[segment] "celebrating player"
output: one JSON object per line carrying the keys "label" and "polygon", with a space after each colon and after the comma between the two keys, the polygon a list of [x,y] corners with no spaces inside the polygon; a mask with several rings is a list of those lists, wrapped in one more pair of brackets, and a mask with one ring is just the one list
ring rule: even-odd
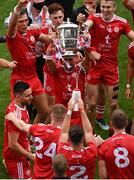
{"label": "celebrating player", "polygon": [[[30,161],[30,160],[34,160],[34,156],[31,154],[30,150],[30,146],[28,140],[27,133],[26,133],[15,127],[13,123],[7,120],[7,117],[5,120],[4,139],[3,152],[3,156],[8,173],[10,177],[10,178],[17,179],[26,179],[31,178]],[[13,102],[9,105],[7,109],[6,114],[11,113],[9,112],[15,113],[15,118],[22,119],[22,120],[25,124],[29,123],[29,117],[28,112],[25,106],[30,104],[32,100],[32,91],[30,87],[27,83],[20,81],[18,81],[14,86],[14,94],[15,98]]]}
{"label": "celebrating player", "polygon": [[[67,176],[68,176],[73,179],[81,179],[79,178],[86,179],[90,179],[94,178],[96,166],[96,162],[97,148],[94,141],[94,137],[92,132],[92,128],[90,122],[87,117],[84,107],[83,101],[79,98],[79,105],[82,122],[83,129],[79,127],[81,126],[75,125],[70,128],[70,121],[72,113],[72,110],[74,106],[74,102],[70,100],[68,104],[68,109],[67,113],[63,122],[61,133],[58,145],[58,149],[57,151],[58,153],[62,153],[66,158],[68,163]],[[70,140],[70,145],[68,141],[68,140]],[[85,142],[85,147],[84,145]]]}
{"label": "celebrating player", "polygon": [[46,125],[42,124],[30,125],[32,124],[27,124],[21,120],[17,118],[16,118],[14,113],[11,113],[7,115],[7,119],[11,120],[15,125],[17,127],[21,130],[25,132],[29,133],[33,136],[35,144],[36,150],[36,158],[34,164],[34,173],[33,178],[36,179],[51,179],[54,175],[54,173],[52,167],[52,157],[56,155],[57,144],[59,139],[61,125],[66,113],[66,109],[63,105],[59,104],[55,104],[52,109],[51,116],[52,119],[51,124]]}
{"label": "celebrating player", "polygon": [[28,83],[29,83],[32,89],[33,96],[33,100],[32,103],[34,104],[38,111],[38,115],[36,119],[37,123],[39,120],[39,122],[44,121],[47,115],[48,111],[48,107],[44,92],[44,89],[43,89],[39,80],[36,73],[35,62],[36,59],[35,54],[35,43],[37,40],[41,41],[45,43],[49,43],[50,41],[50,36],[41,33],[39,29],[30,28],[26,28],[28,27],[28,18],[26,9],[24,8],[27,2],[27,0],[19,0],[18,3],[13,12],[10,20],[7,32],[7,45],[10,52],[13,60],[17,61],[17,65],[13,70],[11,77],[11,95],[13,99],[13,86],[17,80],[22,80]]}
{"label": "celebrating player", "polygon": [[114,131],[114,135],[108,139],[100,146],[99,151],[99,172],[100,178],[105,179],[105,178],[112,179],[133,179],[134,177],[134,170],[133,172],[134,163],[133,158],[134,160],[134,155],[133,148],[134,150],[134,145],[133,140],[134,142],[134,137],[125,133],[125,128],[128,122],[127,118],[125,114],[122,110],[118,109],[117,109],[112,113],[111,118],[112,123],[111,124]]}
{"label": "celebrating player", "polygon": [[90,29],[92,29],[92,39],[91,44],[95,47],[97,52],[101,55],[100,59],[95,61],[92,61],[91,67],[89,70],[87,77],[87,92],[89,99],[89,110],[91,111],[90,118],[90,119],[93,125],[95,115],[94,117],[95,112],[96,102],[98,98],[99,84],[104,83],[108,95],[108,99],[110,108],[110,115],[114,109],[118,108],[118,101],[117,103],[118,95],[119,84],[118,63],[117,57],[118,53],[118,49],[119,41],[121,34],[125,34],[132,42],[134,39],[134,32],[131,30],[127,20],[124,19],[120,17],[115,14],[116,8],[116,4],[114,0],[101,0],[100,3],[101,13],[96,14],[89,16],[89,17],[85,23],[86,27]]}

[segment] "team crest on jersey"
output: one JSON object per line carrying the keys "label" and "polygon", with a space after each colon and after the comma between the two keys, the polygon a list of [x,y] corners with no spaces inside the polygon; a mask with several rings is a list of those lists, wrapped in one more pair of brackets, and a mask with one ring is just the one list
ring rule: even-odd
{"label": "team crest on jersey", "polygon": [[49,86],[47,86],[46,89],[49,93],[51,91],[51,87]]}
{"label": "team crest on jersey", "polygon": [[119,32],[119,28],[117,27],[115,27],[114,30],[114,32],[117,32],[115,33]]}
{"label": "team crest on jersey", "polygon": [[91,79],[90,75],[87,75],[87,80],[90,80]]}
{"label": "team crest on jersey", "polygon": [[30,36],[30,41],[33,42],[35,41],[35,37],[34,36]]}
{"label": "team crest on jersey", "polygon": [[73,73],[72,76],[74,78],[76,78],[76,73]]}
{"label": "team crest on jersey", "polygon": [[29,169],[26,171],[26,175],[29,176],[31,172]]}

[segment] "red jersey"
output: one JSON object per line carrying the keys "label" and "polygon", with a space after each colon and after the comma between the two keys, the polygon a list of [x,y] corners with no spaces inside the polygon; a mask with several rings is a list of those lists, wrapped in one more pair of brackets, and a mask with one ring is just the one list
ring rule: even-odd
{"label": "red jersey", "polygon": [[126,134],[127,133],[121,133],[116,135],[115,135],[110,138],[103,143],[100,147],[98,151],[100,160],[104,160],[106,164],[106,166],[108,178],[113,179],[133,179],[134,177],[134,136]]}
{"label": "red jersey", "polygon": [[57,153],[62,153],[66,157],[68,164],[68,168],[66,173],[68,177],[72,178],[73,179],[93,179],[95,174],[96,166],[97,146],[96,148],[96,146],[93,142],[89,142],[88,146],[83,148],[79,150],[73,150],[72,147],[70,147],[68,143],[65,143],[62,142],[58,143],[58,148]]}
{"label": "red jersey", "polygon": [[[22,155],[19,155],[17,152],[13,151],[9,148],[8,141],[8,133],[10,133],[14,132],[19,134],[18,141],[19,144],[26,150],[28,150],[29,146],[29,142],[27,137],[27,133],[24,132],[15,127],[15,125],[10,121],[6,119],[5,118],[4,131],[4,138],[3,153],[4,159],[13,160],[21,160],[26,159],[26,157]],[[14,103],[16,102],[12,102],[8,107],[6,111],[6,115],[7,114],[11,112],[15,112],[18,119],[22,119],[25,123],[29,123],[29,117],[28,112],[26,108],[25,106],[25,108],[21,108]]]}
{"label": "red jersey", "polygon": [[46,94],[51,96],[55,96],[54,89],[54,79],[53,75],[48,69],[47,65],[45,63],[44,69],[43,67],[44,77],[44,83],[43,88],[44,86],[45,92]]}
{"label": "red jersey", "polygon": [[59,138],[60,132],[60,128],[56,126],[52,125],[37,124],[30,127],[30,134],[33,135],[35,143],[36,151],[36,159],[34,163],[34,177],[32,177],[36,179],[38,178],[49,179],[53,177],[54,175],[54,173],[52,167],[52,157],[56,155],[56,148]]}
{"label": "red jersey", "polygon": [[128,34],[131,30],[129,25],[126,19],[120,17],[116,15],[115,14],[113,18],[110,22],[109,20],[108,22],[103,19],[102,14],[98,13],[99,14],[90,15],[88,18],[88,20],[92,20],[94,24],[92,28],[92,31],[91,36],[92,34],[91,42],[91,46],[95,47],[97,52],[99,52],[101,55],[101,59],[98,61],[97,62],[98,65],[102,63],[101,62],[106,65],[116,65],[117,67],[117,63],[118,47],[121,34]]}
{"label": "red jersey", "polygon": [[15,61],[17,61],[17,65],[13,70],[12,74],[15,79],[28,79],[34,77],[36,74],[36,69],[35,62],[36,58],[35,53],[35,44],[39,37],[41,33],[41,30],[37,29],[35,29],[29,28],[25,34],[23,35],[18,32],[16,33],[15,37],[11,38],[7,36],[9,35],[6,36],[7,46],[11,54],[12,59]]}
{"label": "red jersey", "polygon": [[132,59],[134,59],[134,42],[131,42],[128,47],[128,56]]}
{"label": "red jersey", "polygon": [[56,103],[60,103],[65,105],[66,106],[72,95],[72,91],[76,88],[76,77],[78,73],[78,88],[80,89],[82,98],[84,97],[85,91],[85,72],[83,68],[80,64],[76,64],[74,68],[71,72],[66,72],[63,65],[61,63],[57,68],[56,73],[53,74],[54,80],[54,89],[56,97]]}

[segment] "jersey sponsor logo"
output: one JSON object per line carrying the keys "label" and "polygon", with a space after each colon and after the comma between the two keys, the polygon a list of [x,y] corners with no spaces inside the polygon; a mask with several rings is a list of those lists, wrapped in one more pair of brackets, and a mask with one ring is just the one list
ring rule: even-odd
{"label": "jersey sponsor logo", "polygon": [[31,60],[32,59],[36,58],[35,57],[35,52],[31,52],[29,51],[24,54],[26,54],[26,58]]}
{"label": "jersey sponsor logo", "polygon": [[114,32],[117,32],[115,33],[119,32],[119,28],[117,27],[115,27],[114,30]]}
{"label": "jersey sponsor logo", "polygon": [[101,27],[99,28],[105,29],[105,26],[102,24],[98,25]]}

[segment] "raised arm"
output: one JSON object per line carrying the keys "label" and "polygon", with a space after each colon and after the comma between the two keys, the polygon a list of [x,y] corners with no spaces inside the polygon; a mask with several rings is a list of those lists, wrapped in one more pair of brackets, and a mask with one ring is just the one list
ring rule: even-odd
{"label": "raised arm", "polygon": [[14,37],[16,35],[18,22],[20,12],[22,7],[26,7],[25,6],[28,1],[29,0],[19,0],[18,3],[15,8],[11,16],[11,17],[8,28],[7,33],[8,36],[10,37]]}
{"label": "raised arm", "polygon": [[81,114],[82,124],[85,136],[85,141],[87,145],[89,142],[90,141],[94,141],[93,131],[92,128],[91,124],[86,114],[84,107],[84,103],[83,103],[82,99],[79,99],[78,103],[79,101],[79,107]]}
{"label": "raised arm", "polygon": [[74,105],[74,104],[71,99],[68,103],[68,110],[65,117],[63,122],[60,136],[59,141],[60,142],[68,142],[68,134],[70,127],[70,123],[72,112]]}
{"label": "raised arm", "polygon": [[15,113],[11,112],[10,113],[6,115],[6,119],[10,120],[16,127],[22,131],[27,132],[25,133],[29,133],[29,128],[33,125],[29,124],[26,124],[23,120],[17,119]]}

